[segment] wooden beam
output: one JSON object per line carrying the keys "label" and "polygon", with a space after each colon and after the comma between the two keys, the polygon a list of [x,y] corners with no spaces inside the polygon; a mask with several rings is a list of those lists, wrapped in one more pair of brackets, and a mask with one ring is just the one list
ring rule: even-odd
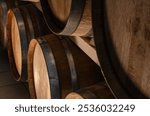
{"label": "wooden beam", "polygon": [[90,40],[83,38],[79,37],[75,36],[77,37],[71,37],[71,40],[84,52],[98,65],[100,66],[100,64],[97,56],[96,49],[89,44]]}

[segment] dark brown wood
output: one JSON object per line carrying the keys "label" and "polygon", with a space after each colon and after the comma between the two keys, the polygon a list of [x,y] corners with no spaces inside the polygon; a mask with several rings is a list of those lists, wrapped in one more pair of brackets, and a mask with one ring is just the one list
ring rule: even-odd
{"label": "dark brown wood", "polygon": [[27,77],[27,57],[28,45],[31,40],[31,39],[48,34],[49,33],[50,33],[49,29],[48,29],[41,12],[33,5],[31,4],[29,5],[28,5],[17,8],[10,10],[9,11],[7,15],[7,28],[8,46],[8,51],[10,63],[11,68],[15,77],[15,79],[19,81],[19,80],[26,81]]}
{"label": "dark brown wood", "polygon": [[83,36],[90,36],[94,35],[92,33],[91,14],[91,1],[93,0],[60,0],[62,1],[56,0],[40,0],[43,11],[43,13],[51,31],[57,34],[62,35],[66,35]]}
{"label": "dark brown wood", "polygon": [[150,97],[150,73],[149,68],[150,70],[150,65],[149,61],[150,55],[149,50],[150,52],[150,29],[149,31],[150,25],[149,19],[150,17],[150,0],[106,0],[102,2],[93,0],[93,26],[94,31],[97,50],[102,69],[107,80],[115,95],[119,98],[145,98]]}
{"label": "dark brown wood", "polygon": [[0,38],[3,49],[7,48],[6,47],[6,42],[7,44],[6,40],[7,42],[6,37],[6,17],[8,9],[6,2],[1,1],[0,4]]}
{"label": "dark brown wood", "polygon": [[85,88],[83,88],[74,92],[69,93],[66,97],[66,99],[113,99],[114,97],[107,86],[105,82],[100,82],[102,83],[98,83]]}
{"label": "dark brown wood", "polygon": [[[31,97],[34,98],[65,98],[66,95],[70,92],[74,90],[92,85],[103,80],[99,66],[94,63],[90,58],[71,41],[70,38],[66,37],[59,37],[55,35],[46,35],[48,36],[41,37],[36,40],[35,39],[30,42],[28,56],[28,79]],[[46,93],[50,93],[47,96]],[[45,88],[44,86],[40,85],[45,85]]]}

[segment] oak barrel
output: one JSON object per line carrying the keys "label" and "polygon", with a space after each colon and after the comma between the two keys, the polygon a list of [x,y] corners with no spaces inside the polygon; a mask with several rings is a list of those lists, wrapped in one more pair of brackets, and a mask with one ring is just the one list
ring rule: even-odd
{"label": "oak barrel", "polygon": [[7,41],[6,26],[6,21],[7,13],[9,9],[14,8],[18,6],[24,5],[28,3],[29,2],[22,2],[18,0],[1,0],[0,3],[0,38],[2,45],[3,49],[6,49],[7,45]]}
{"label": "oak barrel", "polygon": [[149,63],[150,55],[150,16],[150,0],[107,0],[103,1],[97,0],[93,0],[92,3],[93,11],[92,9],[93,19],[93,27],[95,39],[96,46],[98,55],[105,78],[116,97],[121,98],[150,98],[150,61]]}
{"label": "oak barrel", "polygon": [[78,90],[74,92],[69,93],[65,98],[68,99],[110,99],[114,98],[111,92],[107,86],[105,82],[100,82],[102,83],[98,83],[82,89]]}
{"label": "oak barrel", "polygon": [[55,34],[66,35],[83,36],[90,36],[94,35],[92,33],[91,14],[91,1],[93,0],[40,0],[43,11],[43,13],[51,31],[55,33]]}
{"label": "oak barrel", "polygon": [[45,99],[50,98],[54,99],[59,98],[65,98],[66,95],[72,91],[92,85],[103,80],[99,66],[94,62],[81,50],[71,41],[69,37],[60,37],[52,34],[36,39],[34,39],[30,42],[28,54],[28,78],[30,94],[32,98],[40,98]]}
{"label": "oak barrel", "polygon": [[10,64],[11,68],[16,80],[20,81],[26,81],[27,79],[27,57],[28,45],[31,39],[35,38],[36,37],[42,36],[47,34],[50,33],[48,28],[44,20],[42,13],[32,4],[31,4],[29,5],[28,5],[17,8],[10,10],[9,11],[7,15],[7,29],[8,47],[8,52]]}

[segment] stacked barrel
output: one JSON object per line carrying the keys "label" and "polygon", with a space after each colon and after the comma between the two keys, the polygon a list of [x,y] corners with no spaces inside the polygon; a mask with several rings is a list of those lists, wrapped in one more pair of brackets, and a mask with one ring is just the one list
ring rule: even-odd
{"label": "stacked barrel", "polygon": [[[93,99],[128,98],[150,98],[150,92],[149,86],[150,80],[150,65],[148,61],[150,55],[149,51],[150,47],[149,41],[150,36],[149,32],[149,20],[150,4],[149,0],[104,0],[106,1],[98,0],[24,0],[7,2],[4,0],[1,3],[1,29],[1,41],[4,48],[7,48],[11,70],[14,75],[14,79],[17,81],[28,82],[31,98],[38,99],[42,98],[49,99],[59,99],[63,98],[76,99]],[[85,52],[81,50],[82,46],[78,47],[73,41],[77,39],[82,39],[90,40],[89,46],[93,47],[97,51],[97,55],[99,60],[99,65],[96,64]],[[10,7],[6,10],[3,4]],[[10,6],[7,4],[15,4]]]}

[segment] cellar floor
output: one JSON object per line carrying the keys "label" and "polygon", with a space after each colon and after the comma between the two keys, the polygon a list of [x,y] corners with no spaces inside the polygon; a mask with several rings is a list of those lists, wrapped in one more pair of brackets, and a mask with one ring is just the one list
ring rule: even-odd
{"label": "cellar floor", "polygon": [[14,80],[10,71],[8,60],[7,53],[5,52],[0,48],[0,99],[28,99],[30,98],[29,93],[27,87],[25,83],[18,82]]}

